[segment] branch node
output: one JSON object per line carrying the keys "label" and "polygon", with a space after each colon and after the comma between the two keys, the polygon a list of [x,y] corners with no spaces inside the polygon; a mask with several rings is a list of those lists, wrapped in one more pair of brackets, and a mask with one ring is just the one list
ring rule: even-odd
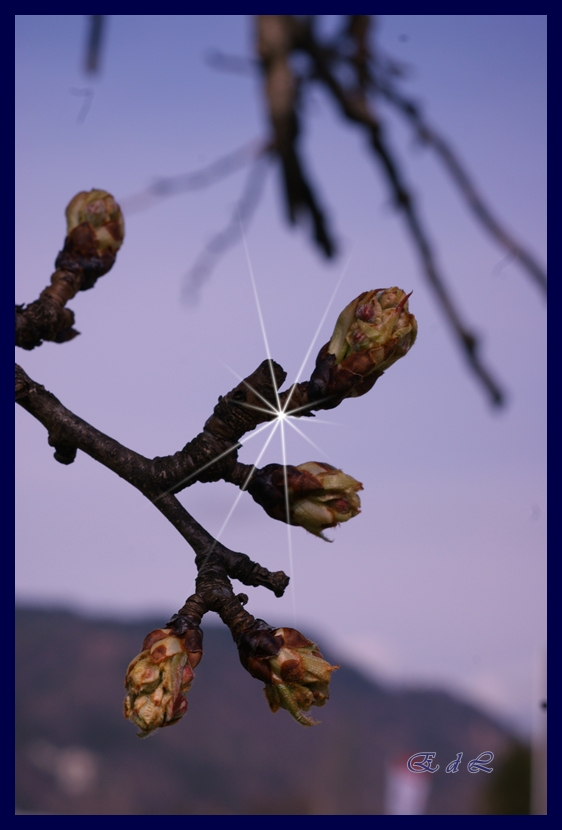
{"label": "branch node", "polygon": [[64,465],[69,465],[73,463],[76,457],[77,451],[76,447],[60,445],[55,446],[55,451],[54,456],[55,460]]}

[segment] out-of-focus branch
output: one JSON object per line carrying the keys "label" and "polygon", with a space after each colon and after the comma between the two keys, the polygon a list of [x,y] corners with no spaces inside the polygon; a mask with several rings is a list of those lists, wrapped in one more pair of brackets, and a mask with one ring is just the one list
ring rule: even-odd
{"label": "out-of-focus branch", "polygon": [[238,242],[242,234],[247,228],[258,206],[262,195],[267,173],[267,157],[263,156],[254,161],[247,177],[241,197],[236,204],[229,221],[225,228],[214,235],[208,243],[186,275],[186,281],[184,291],[184,296],[188,302],[196,302],[199,297],[199,291],[210,276],[219,259],[232,247]]}
{"label": "out-of-focus branch", "polygon": [[281,162],[286,209],[289,222],[294,225],[301,216],[310,216],[315,241],[328,258],[335,254],[335,243],[329,230],[324,212],[305,172],[298,146],[300,128],[297,110],[298,83],[289,60],[297,31],[292,16],[276,15],[257,15],[256,19],[257,35],[257,50],[260,58],[264,80],[264,89],[272,132],[272,149]]}
{"label": "out-of-focus branch", "polygon": [[364,91],[368,88],[371,82],[371,75],[370,64],[371,56],[369,44],[369,36],[372,23],[372,18],[368,15],[349,15],[344,28],[343,36],[348,39],[352,43],[354,48],[348,59],[354,68],[356,73],[358,88]]}
{"label": "out-of-focus branch", "polygon": [[419,105],[403,97],[388,80],[377,80],[377,86],[388,101],[396,107],[410,122],[416,131],[419,139],[433,148],[445,166],[475,216],[495,240],[515,259],[525,268],[538,287],[546,294],[547,286],[547,274],[531,254],[503,227],[482,198],[468,173],[456,154],[446,140],[423,118]]}
{"label": "out-of-focus branch", "polygon": [[205,61],[211,68],[237,74],[250,75],[254,75],[256,70],[259,66],[257,61],[243,56],[231,55],[213,49],[208,51],[205,55]]}
{"label": "out-of-focus branch", "polygon": [[104,30],[106,25],[105,15],[89,15],[87,45],[84,65],[86,73],[94,75],[99,72],[100,66],[100,60],[103,43]]}
{"label": "out-of-focus branch", "polygon": [[367,133],[371,147],[385,174],[396,204],[403,214],[414,243],[420,257],[427,280],[433,289],[470,367],[486,390],[492,403],[498,407],[504,404],[504,394],[496,381],[480,359],[478,352],[478,341],[474,333],[469,330],[453,302],[442,275],[439,271],[429,238],[422,224],[414,197],[406,185],[397,161],[385,140],[382,124],[370,110],[365,95],[359,95],[354,91],[348,92],[337,79],[331,68],[329,53],[318,44],[310,27],[302,30],[298,45],[312,60],[316,77],[326,88],[337,103],[342,114],[346,119],[361,126]]}
{"label": "out-of-focus branch", "polygon": [[201,288],[210,276],[214,268],[222,256],[239,241],[243,230],[247,228],[259,204],[266,178],[268,156],[271,152],[271,144],[262,140],[255,140],[218,159],[202,169],[186,174],[159,179],[143,191],[120,200],[125,216],[151,207],[164,198],[209,187],[250,164],[251,166],[241,195],[226,226],[212,237],[187,273],[183,294],[188,302],[197,302]]}
{"label": "out-of-focus branch", "polygon": [[127,215],[149,208],[160,199],[209,187],[250,164],[260,158],[270,148],[261,140],[253,140],[200,169],[190,173],[169,177],[163,177],[157,180],[144,190],[120,200],[123,212]]}

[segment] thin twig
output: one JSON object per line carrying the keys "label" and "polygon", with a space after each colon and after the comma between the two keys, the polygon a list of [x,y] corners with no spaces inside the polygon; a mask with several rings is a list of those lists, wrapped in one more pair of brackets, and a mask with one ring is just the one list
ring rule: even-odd
{"label": "thin twig", "polygon": [[263,156],[254,161],[246,180],[242,194],[235,206],[228,224],[211,238],[186,275],[186,280],[183,292],[184,299],[190,303],[198,302],[200,289],[208,279],[221,257],[240,240],[242,232],[246,230],[255,212],[263,192],[267,171],[267,158]]}
{"label": "thin twig", "polygon": [[137,193],[119,200],[122,210],[127,215],[141,211],[151,207],[162,199],[179,194],[203,189],[216,183],[250,164],[265,153],[269,149],[263,140],[258,139],[247,143],[233,151],[217,159],[210,164],[198,170],[185,174],[175,176],[159,178],[148,187]]}
{"label": "thin twig", "polygon": [[410,122],[416,130],[420,140],[433,148],[443,163],[476,217],[490,234],[514,259],[518,260],[545,295],[547,290],[547,274],[531,254],[507,231],[493,214],[476,188],[467,171],[449,144],[422,116],[419,106],[401,95],[389,82],[378,82],[378,87],[382,93]]}

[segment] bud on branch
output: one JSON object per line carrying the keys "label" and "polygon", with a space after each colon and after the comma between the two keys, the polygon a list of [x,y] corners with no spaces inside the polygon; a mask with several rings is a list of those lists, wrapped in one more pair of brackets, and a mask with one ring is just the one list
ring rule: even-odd
{"label": "bud on branch", "polygon": [[83,273],[80,290],[86,290],[93,287],[98,277],[108,272],[114,263],[116,255],[124,239],[124,220],[120,209],[112,195],[105,191],[94,189],[88,192],[80,192],[74,197],[66,208],[67,232],[64,248],[60,253],[55,264],[57,268],[75,270],[78,266]]}
{"label": "bud on branch", "polygon": [[241,662],[251,675],[265,682],[264,691],[271,711],[276,712],[281,708],[286,709],[301,725],[312,726],[318,723],[305,714],[313,706],[323,706],[329,698],[329,684],[332,672],[340,667],[330,665],[322,656],[317,645],[292,628],[282,628],[265,630],[263,621],[256,621],[255,630],[251,629],[240,639],[239,647]]}
{"label": "bud on branch", "polygon": [[307,531],[328,541],[323,534],[324,530],[335,527],[359,514],[360,510],[360,500],[356,493],[362,489],[362,484],[329,464],[317,462],[308,462],[296,467],[271,464],[256,472],[247,488],[252,497],[261,505],[270,517],[294,525],[304,527]]}
{"label": "bud on branch", "polygon": [[309,386],[309,393],[312,399],[332,399],[321,408],[334,408],[345,398],[361,396],[370,390],[378,378],[394,363],[407,354],[417,337],[417,323],[414,315],[409,312],[408,300],[411,295],[396,287],[385,289],[378,289],[362,293],[344,309],[339,316],[330,342],[321,349]]}
{"label": "bud on branch", "polygon": [[[326,661],[314,643],[292,628],[274,628],[245,611],[248,595],[234,593],[230,579],[237,579],[246,585],[266,587],[281,597],[289,580],[283,572],[271,572],[241,553],[230,551],[214,538],[186,511],[173,494],[194,482],[223,479],[247,490],[272,518],[302,527],[318,536],[359,514],[361,483],[329,464],[311,461],[297,467],[272,464],[259,471],[236,460],[241,436],[281,413],[294,417],[311,416],[314,410],[333,408],[345,398],[365,394],[383,372],[411,348],[417,332],[416,320],[408,311],[408,295],[397,287],[364,292],[341,312],[331,339],[320,351],[312,377],[279,393],[287,373],[269,359],[227,395],[222,396],[200,434],[172,456],[148,459],[120,444],[66,409],[58,399],[16,366],[16,401],[46,427],[57,461],[70,465],[79,450],[112,470],[150,499],[196,552],[196,591],[164,627],[150,633],[126,671],[124,713],[139,729],[141,738],[180,720],[187,710],[187,695],[202,654],[201,618],[208,611],[216,612],[230,629],[244,667],[253,676],[265,682],[265,694],[272,712],[284,707],[299,723],[308,726],[315,722],[305,713],[328,700],[331,674],[337,668]],[[49,285],[34,304],[17,307],[17,344],[29,350],[47,340],[63,342],[75,336],[72,313],[64,305],[77,291],[91,288],[97,278],[108,271],[123,240],[124,228],[121,210],[107,191],[94,190],[77,194],[67,207],[68,234]]]}
{"label": "bud on branch", "polygon": [[28,350],[38,347],[44,340],[62,343],[73,339],[78,333],[73,327],[75,314],[64,305],[80,291],[92,288],[98,278],[111,269],[124,238],[124,223],[121,210],[111,195],[102,189],[78,193],[66,207],[67,233],[63,249],[58,255],[55,264],[56,269],[51,278],[51,284],[42,291],[38,300],[26,306],[16,306],[16,345]]}
{"label": "bud on branch", "polygon": [[125,717],[135,723],[140,729],[139,737],[147,737],[158,728],[174,724],[186,713],[188,706],[185,696],[189,690],[194,677],[193,669],[197,666],[202,656],[202,633],[198,627],[194,627],[181,637],[174,634],[172,629],[155,629],[144,639],[142,652],[128,666],[125,683],[128,694],[124,703],[124,711]]}

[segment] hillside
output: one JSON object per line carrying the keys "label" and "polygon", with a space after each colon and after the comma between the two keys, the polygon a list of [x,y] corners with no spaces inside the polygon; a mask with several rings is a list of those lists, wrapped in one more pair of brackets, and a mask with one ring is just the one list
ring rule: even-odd
{"label": "hillside", "polygon": [[[131,622],[87,618],[65,611],[19,608],[16,613],[17,635],[17,805],[22,811],[72,814],[384,814],[388,766],[419,751],[435,751],[441,768],[437,773],[410,777],[427,781],[427,814],[467,814],[481,810],[492,775],[467,773],[466,762],[487,749],[496,754],[495,766],[514,746],[512,737],[485,714],[445,693],[433,690],[392,690],[376,684],[345,664],[333,676],[330,703],[316,712],[322,724],[311,729],[300,727],[283,711],[271,715],[259,683],[243,671],[226,627],[206,625],[203,656],[189,699],[189,710],[182,722],[143,741],[136,738],[134,727],[122,717],[123,679],[127,664],[139,650],[145,633],[162,624],[162,618]],[[461,750],[465,761],[456,775],[445,774],[445,767]],[[341,655],[326,655],[332,662],[340,662]]]}

